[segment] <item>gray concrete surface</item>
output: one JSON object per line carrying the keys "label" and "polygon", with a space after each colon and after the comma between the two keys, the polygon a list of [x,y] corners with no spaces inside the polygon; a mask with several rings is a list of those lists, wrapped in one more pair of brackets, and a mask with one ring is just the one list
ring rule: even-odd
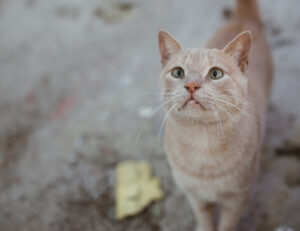
{"label": "gray concrete surface", "polygon": [[[186,200],[174,185],[165,156],[162,141],[157,144],[159,130],[163,117],[163,110],[153,113],[160,103],[150,103],[147,95],[156,92],[160,65],[157,44],[157,31],[162,28],[170,32],[186,47],[197,47],[205,44],[214,31],[226,21],[223,16],[224,10],[233,7],[233,0],[192,0],[186,1],[174,0],[128,1],[96,0],[0,0],[0,221],[0,231],[69,230],[95,230],[99,231],[122,230],[157,230],[170,231],[193,230],[195,223]],[[262,164],[262,171],[247,213],[242,220],[240,230],[279,231],[286,225],[294,230],[300,230],[300,159],[300,108],[299,104],[300,74],[299,58],[300,50],[300,1],[261,0],[261,10],[275,61],[275,79],[267,127],[267,133]],[[119,222],[114,221],[114,167],[120,160],[148,160],[153,166],[155,174],[161,178],[166,195],[165,199],[155,204],[138,216]],[[140,102],[140,107],[132,109]]]}

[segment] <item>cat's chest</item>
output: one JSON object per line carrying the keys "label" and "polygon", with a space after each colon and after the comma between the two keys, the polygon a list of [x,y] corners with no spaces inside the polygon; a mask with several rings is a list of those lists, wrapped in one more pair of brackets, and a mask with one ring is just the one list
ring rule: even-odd
{"label": "cat's chest", "polygon": [[184,192],[190,195],[192,195],[198,198],[202,198],[209,201],[216,201],[223,195],[237,189],[236,185],[232,185],[235,183],[230,177],[213,179],[207,179],[192,177],[186,174],[175,166],[172,167],[173,175],[174,179],[179,188]]}
{"label": "cat's chest", "polygon": [[[179,187],[186,193],[195,195],[198,198],[202,198],[209,201],[216,201],[224,195],[233,193],[237,193],[244,189],[248,185],[243,183],[246,176],[244,171],[241,168],[244,164],[237,166],[236,161],[231,162],[221,161],[215,161],[206,157],[201,156],[198,152],[199,158],[194,158],[189,161],[177,159],[170,153],[168,153],[169,162],[170,162],[173,174],[175,181]],[[243,158],[240,158],[242,162]]]}
{"label": "cat's chest", "polygon": [[209,172],[211,172],[214,174],[222,170],[222,166],[226,165],[228,161],[228,156],[231,156],[232,151],[235,147],[236,143],[228,139],[224,139],[221,137],[211,137],[205,134],[190,135],[188,138],[179,136],[174,133],[168,133],[166,139],[166,148],[172,162],[182,168],[189,168],[186,170],[192,170],[196,168],[198,173],[202,171],[203,175],[210,175]]}
{"label": "cat's chest", "polygon": [[[217,182],[216,185],[221,180],[232,177],[240,173],[241,168],[247,164],[249,156],[245,157],[246,153],[242,144],[242,140],[240,140],[236,137],[232,136],[232,139],[220,139],[210,140],[214,138],[206,135],[200,134],[197,135],[188,139],[181,139],[181,137],[167,131],[165,142],[168,158],[171,165],[175,172],[182,174],[181,178],[194,178],[198,180],[195,182]],[[188,180],[184,180],[185,182],[189,182]]]}

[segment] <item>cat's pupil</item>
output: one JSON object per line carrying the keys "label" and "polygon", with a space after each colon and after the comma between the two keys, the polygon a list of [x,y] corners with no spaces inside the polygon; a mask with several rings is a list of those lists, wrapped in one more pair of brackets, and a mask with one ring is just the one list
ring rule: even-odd
{"label": "cat's pupil", "polygon": [[181,76],[182,73],[181,70],[178,70],[177,73],[178,76]]}
{"label": "cat's pupil", "polygon": [[216,71],[217,70],[213,71],[213,76],[216,77],[217,77],[218,72]]}

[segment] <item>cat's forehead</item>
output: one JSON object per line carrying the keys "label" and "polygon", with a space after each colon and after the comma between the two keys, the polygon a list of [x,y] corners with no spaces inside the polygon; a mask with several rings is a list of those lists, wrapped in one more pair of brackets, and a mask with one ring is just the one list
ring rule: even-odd
{"label": "cat's forehead", "polygon": [[196,48],[191,48],[187,49],[184,49],[177,53],[171,60],[170,65],[177,66],[181,66],[190,69],[200,69],[198,70],[204,69],[207,67],[219,64],[224,64],[226,65],[224,58],[224,53],[221,51],[216,49]]}

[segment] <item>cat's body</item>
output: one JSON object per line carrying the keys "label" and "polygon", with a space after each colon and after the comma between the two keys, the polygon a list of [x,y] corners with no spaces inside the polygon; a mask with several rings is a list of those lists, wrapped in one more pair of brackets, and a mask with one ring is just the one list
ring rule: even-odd
{"label": "cat's body", "polygon": [[[187,196],[197,219],[199,231],[214,231],[213,214],[214,205],[218,203],[221,209],[219,227],[219,231],[234,231],[247,202],[249,192],[257,174],[259,162],[260,148],[264,131],[264,118],[269,95],[272,77],[272,62],[268,46],[264,35],[255,0],[237,0],[237,6],[234,18],[227,26],[218,31],[205,49],[181,49],[180,45],[165,32],[160,32],[159,39],[163,68],[161,79],[161,91],[164,97],[168,114],[165,132],[165,147],[175,180],[178,185]],[[240,33],[246,30],[251,31],[252,37],[249,32]]]}

